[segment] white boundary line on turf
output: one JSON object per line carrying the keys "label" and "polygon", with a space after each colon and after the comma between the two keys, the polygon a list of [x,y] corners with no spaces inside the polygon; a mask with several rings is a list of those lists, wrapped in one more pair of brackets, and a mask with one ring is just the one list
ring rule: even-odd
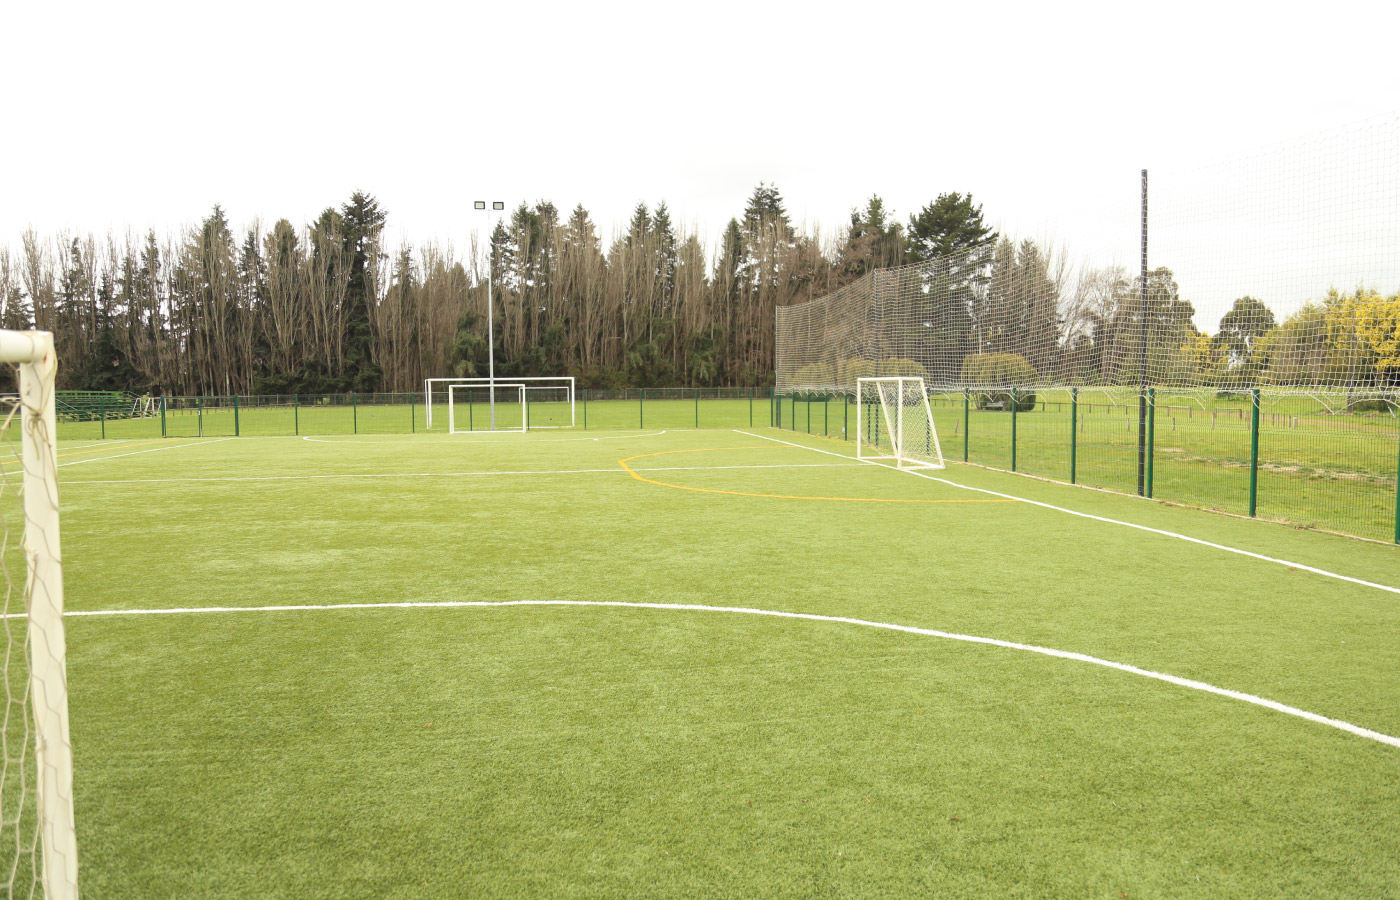
{"label": "white boundary line on turf", "polygon": [[58,464],[55,468],[59,468],[125,457],[147,453],[179,448],[217,443],[234,439],[231,437],[212,439],[194,439],[189,443],[175,444],[143,450],[81,460]]}
{"label": "white boundary line on turf", "polygon": [[[589,437],[520,439],[517,434],[505,433],[501,438],[463,437],[445,434],[426,434],[422,436],[442,438],[441,443],[544,443],[553,442],[600,441],[610,439],[627,439],[665,435],[666,430],[656,432],[636,434],[610,435],[603,437]],[[405,441],[356,440],[352,437],[347,440],[334,440],[303,435],[302,440],[313,442],[350,445],[375,444],[402,445]],[[406,440],[414,440],[414,435],[405,435]]]}
{"label": "white boundary line on turf", "polygon": [[[563,470],[476,471],[433,473],[361,473],[306,475],[242,476],[195,478],[129,479],[63,481],[64,486],[88,484],[117,485],[128,484],[204,483],[345,479],[368,478],[413,478],[541,475],[599,474],[628,474],[627,470],[616,467]],[[756,464],[711,466],[632,467],[637,472],[662,471],[698,471],[740,469],[784,469],[852,467],[862,464],[854,461],[848,463],[810,463]]]}
{"label": "white boundary line on turf", "polygon": [[[564,600],[518,600],[514,601],[452,601],[361,603],[325,605],[275,605],[252,607],[192,607],[168,609],[69,611],[64,614],[69,617],[106,617],[221,613],[323,611],[374,609],[526,607],[545,606],[598,607],[729,613],[852,625],[1021,651],[1099,666],[1247,703],[1323,725],[1400,749],[1400,738],[1257,696],[1193,680],[1079,653],[998,639],[847,617],[737,607],[645,602]],[[26,614],[13,612],[6,617],[18,617]]]}
{"label": "white boundary line on turf", "polygon": [[[1400,595],[1400,588],[1337,573],[1304,564],[1273,557],[1174,532],[1070,509],[988,489],[973,487],[913,470],[900,470],[887,466],[879,467],[904,472],[961,489],[1013,500],[1091,520],[1117,525],[1178,539],[1199,545],[1285,566],[1302,571]],[[844,454],[735,429],[736,433],[798,448],[846,459],[855,459]]]}

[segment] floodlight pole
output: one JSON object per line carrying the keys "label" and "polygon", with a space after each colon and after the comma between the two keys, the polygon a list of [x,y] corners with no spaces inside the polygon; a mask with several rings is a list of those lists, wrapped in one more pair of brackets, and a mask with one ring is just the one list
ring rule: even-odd
{"label": "floodlight pole", "polygon": [[475,208],[487,211],[488,219],[488,338],[488,392],[490,429],[493,433],[496,429],[496,422],[494,396],[494,369],[493,282],[494,258],[492,241],[494,234],[494,212],[505,208],[502,201],[492,201],[489,211],[485,201],[475,201]]}
{"label": "floodlight pole", "polygon": [[1141,248],[1140,271],[1139,387],[1138,410],[1137,493],[1141,496],[1145,495],[1145,475],[1147,468],[1147,443],[1148,401],[1147,390],[1148,368],[1147,362],[1148,314],[1148,171],[1144,168],[1141,172]]}

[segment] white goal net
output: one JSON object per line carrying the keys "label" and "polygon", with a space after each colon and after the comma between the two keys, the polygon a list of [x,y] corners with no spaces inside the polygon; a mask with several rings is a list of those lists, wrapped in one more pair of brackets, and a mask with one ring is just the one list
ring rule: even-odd
{"label": "white goal net", "polygon": [[57,367],[50,333],[0,331],[0,362],[4,362],[1,391],[19,391],[0,395],[0,569],[4,582],[3,637],[4,708],[0,744],[0,896],[59,900],[77,897],[77,863],[72,790],[72,758],[69,734],[56,457],[54,375]]}
{"label": "white goal net", "polygon": [[508,431],[525,432],[528,427],[526,387],[521,384],[499,382],[493,385],[469,384],[449,384],[447,388],[448,432],[454,434],[481,431]]}
{"label": "white goal net", "polygon": [[944,460],[923,379],[914,377],[887,377],[883,378],[860,378],[857,382],[857,458],[865,460],[890,460],[899,468],[944,469]]}

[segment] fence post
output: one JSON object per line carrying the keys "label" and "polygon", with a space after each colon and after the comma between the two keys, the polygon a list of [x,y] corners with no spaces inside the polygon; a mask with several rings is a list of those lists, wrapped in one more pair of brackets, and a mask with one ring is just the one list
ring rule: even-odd
{"label": "fence post", "polygon": [[410,393],[411,433],[416,433],[416,393]]}
{"label": "fence post", "polygon": [[963,425],[964,441],[964,462],[969,462],[969,435],[970,413],[970,389],[964,388],[964,421]]}
{"label": "fence post", "polygon": [[197,423],[198,421],[197,433],[199,437],[203,437],[202,421],[203,399],[202,395],[197,398]]}
{"label": "fence post", "polygon": [[829,395],[824,395],[823,402],[823,437],[829,437]]}
{"label": "fence post", "polygon": [[807,425],[807,434],[811,435],[811,408],[812,400],[809,392],[806,399]]}
{"label": "fence post", "polygon": [[846,394],[842,393],[843,405],[843,440],[849,440],[849,419],[850,399]]}
{"label": "fence post", "polygon": [[749,392],[749,427],[753,428],[753,411],[754,389],[751,385]]}
{"label": "fence post", "polygon": [[162,438],[167,437],[166,418],[166,397],[162,394],[161,401],[161,430]]}
{"label": "fence post", "polygon": [[791,415],[790,413],[791,430],[796,431],[796,393],[793,393],[791,401]]}
{"label": "fence post", "polygon": [[[1398,452],[1397,459],[1397,481],[1396,502],[1395,531],[1394,542],[1400,545],[1400,452]],[[1397,445],[1400,446],[1400,441],[1397,441]]]}
{"label": "fence post", "polygon": [[99,399],[99,414],[101,422],[101,439],[105,439],[105,396],[101,396]]}
{"label": "fence post", "polygon": [[239,396],[234,394],[234,413],[235,437],[240,436]]}
{"label": "fence post", "polygon": [[697,386],[695,390],[695,426],[698,430],[699,424],[699,410],[700,390]]}
{"label": "fence post", "polygon": [[1154,454],[1155,440],[1155,388],[1149,387],[1147,391],[1147,409],[1148,417],[1147,421],[1146,456],[1146,497],[1150,499],[1153,497]]}
{"label": "fence post", "polygon": [[1017,403],[1017,389],[1013,388],[1010,393],[1011,401],[1011,471],[1014,472],[1017,470],[1017,414],[1018,401]]}
{"label": "fence post", "polygon": [[1250,478],[1249,493],[1249,517],[1255,517],[1257,508],[1257,483],[1259,439],[1259,415],[1260,393],[1258,387],[1251,390],[1252,410]]}
{"label": "fence post", "polygon": [[583,424],[583,430],[587,430],[587,401],[588,391],[585,389],[582,396]]}
{"label": "fence post", "polygon": [[644,398],[645,388],[639,388],[639,430],[644,429]]}
{"label": "fence post", "polygon": [[1076,469],[1077,463],[1077,387],[1071,387],[1071,431],[1070,454],[1070,484],[1076,484],[1077,473]]}
{"label": "fence post", "polygon": [[352,428],[354,434],[358,434],[357,415],[357,401],[355,392],[351,391],[352,409]]}
{"label": "fence post", "polygon": [[294,393],[293,396],[294,418],[294,436],[299,435],[299,407],[298,394]]}

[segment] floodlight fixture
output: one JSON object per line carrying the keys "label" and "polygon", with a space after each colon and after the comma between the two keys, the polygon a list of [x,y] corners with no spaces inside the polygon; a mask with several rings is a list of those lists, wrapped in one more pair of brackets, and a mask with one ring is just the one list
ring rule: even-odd
{"label": "floodlight fixture", "polygon": [[474,202],[474,208],[478,210],[482,210],[486,209],[486,205],[485,201],[478,201],[480,200]]}
{"label": "floodlight fixture", "polygon": [[498,211],[504,210],[504,203],[500,201],[494,201],[492,204],[492,209]]}

